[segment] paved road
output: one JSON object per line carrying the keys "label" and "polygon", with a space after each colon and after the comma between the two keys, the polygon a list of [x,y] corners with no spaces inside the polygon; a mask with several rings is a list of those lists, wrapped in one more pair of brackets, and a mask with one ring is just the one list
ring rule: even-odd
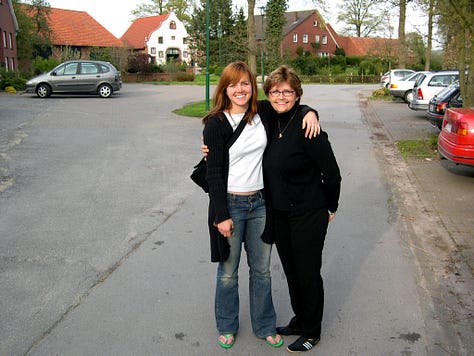
{"label": "paved road", "polygon": [[[241,268],[241,328],[236,346],[225,352],[215,344],[216,333],[213,318],[213,290],[216,266],[210,263],[205,223],[207,198],[188,178],[190,167],[198,159],[201,127],[197,120],[175,116],[171,111],[185,102],[202,99],[204,90],[198,87],[162,87],[127,85],[118,96],[106,102],[96,98],[58,98],[45,101],[27,97],[0,97],[0,113],[10,109],[8,117],[1,116],[0,166],[5,189],[0,195],[0,276],[2,288],[0,292],[0,355],[216,355],[220,354],[259,355],[287,354],[284,349],[274,350],[255,338],[249,330],[246,270]],[[307,86],[303,101],[319,109],[323,126],[329,133],[343,173],[342,205],[336,220],[330,228],[325,249],[324,273],[327,298],[322,341],[314,353],[330,355],[443,354],[467,355],[472,349],[472,321],[459,307],[459,301],[470,295],[472,283],[461,262],[454,264],[455,270],[447,271],[445,260],[450,241],[438,222],[431,227],[439,241],[422,240],[422,245],[413,244],[425,233],[426,222],[431,223],[431,203],[422,201],[408,163],[402,162],[393,150],[383,110],[395,110],[376,103],[359,107],[359,95],[371,90],[370,86]],[[280,323],[285,323],[291,315],[283,272],[275,255],[272,262],[274,298]],[[444,267],[429,274],[433,257]],[[393,169],[398,176],[396,180],[407,184],[393,185]],[[445,291],[454,285],[451,296]],[[428,256],[418,250],[438,254]]]}

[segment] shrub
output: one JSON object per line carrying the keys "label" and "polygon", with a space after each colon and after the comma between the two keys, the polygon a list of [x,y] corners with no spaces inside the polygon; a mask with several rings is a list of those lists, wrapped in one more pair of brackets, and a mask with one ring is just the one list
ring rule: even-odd
{"label": "shrub", "polygon": [[387,88],[381,88],[377,89],[372,92],[372,96],[376,98],[380,98],[382,97],[389,96],[389,93]]}
{"label": "shrub", "polygon": [[190,82],[194,81],[194,74],[190,73],[182,72],[178,72],[177,75],[177,81],[180,82]]}
{"label": "shrub", "polygon": [[15,87],[11,86],[8,86],[5,88],[5,92],[11,93],[15,94],[16,92],[16,91]]}
{"label": "shrub", "polygon": [[26,81],[26,79],[19,76],[19,73],[15,72],[7,71],[2,71],[4,70],[0,71],[0,89],[5,91],[7,87],[13,87],[16,91],[20,91],[25,89]]}
{"label": "shrub", "polygon": [[59,60],[54,58],[50,57],[46,59],[40,57],[36,57],[38,58],[34,59],[31,65],[33,70],[33,75],[38,75],[49,71],[61,63]]}

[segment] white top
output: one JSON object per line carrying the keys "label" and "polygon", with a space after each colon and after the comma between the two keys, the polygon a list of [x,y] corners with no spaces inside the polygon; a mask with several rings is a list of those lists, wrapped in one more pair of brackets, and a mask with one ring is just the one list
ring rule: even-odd
{"label": "white top", "polygon": [[[245,126],[239,137],[229,149],[229,161],[228,192],[249,192],[259,190],[263,188],[263,174],[262,165],[263,155],[267,142],[266,132],[258,114],[252,119],[252,123]],[[225,114],[234,131],[242,119],[245,114],[233,114],[232,118],[226,111]]]}

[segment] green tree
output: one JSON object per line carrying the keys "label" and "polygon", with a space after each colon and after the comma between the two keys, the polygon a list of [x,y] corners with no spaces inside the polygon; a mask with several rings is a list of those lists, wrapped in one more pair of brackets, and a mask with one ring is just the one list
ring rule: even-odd
{"label": "green tree", "polygon": [[281,43],[283,39],[283,28],[286,24],[285,13],[288,7],[286,0],[269,0],[267,3],[265,13],[266,17],[265,34],[266,60],[267,68],[273,69],[281,63]]}
{"label": "green tree", "polygon": [[[474,65],[474,4],[472,0],[437,0],[437,10],[440,16],[439,21],[440,27],[445,39],[445,53],[453,53],[455,57],[455,62],[459,70],[460,82],[460,87],[463,99],[463,107],[474,107],[474,75],[473,71]],[[445,61],[451,59],[445,57]]]}
{"label": "green tree", "polygon": [[[235,31],[242,30],[242,22],[237,22],[232,12],[232,4],[231,0],[209,0],[209,40],[209,62],[211,66],[218,67],[231,61],[241,58],[242,47],[246,45],[245,36]],[[204,64],[206,52],[206,25],[205,21],[206,15],[206,0],[201,0],[199,6],[195,6],[194,10],[187,27],[191,49],[194,58],[200,65]],[[239,24],[239,29],[235,26]]]}
{"label": "green tree", "polygon": [[30,67],[31,61],[38,56],[46,59],[51,53],[51,30],[49,27],[47,19],[50,9],[49,1],[43,0],[33,0],[26,4],[21,4],[19,0],[14,0],[13,4],[20,31],[17,35],[17,52],[20,70],[27,71]]}

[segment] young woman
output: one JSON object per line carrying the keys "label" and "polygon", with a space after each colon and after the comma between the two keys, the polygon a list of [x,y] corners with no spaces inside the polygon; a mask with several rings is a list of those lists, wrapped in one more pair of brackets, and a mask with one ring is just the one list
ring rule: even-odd
{"label": "young woman", "polygon": [[[233,62],[224,69],[214,94],[214,106],[212,111],[203,118],[204,128],[204,143],[210,149],[207,158],[207,177],[210,199],[208,220],[211,242],[211,261],[218,262],[215,298],[215,314],[218,333],[218,344],[225,349],[233,346],[239,326],[239,309],[238,270],[243,246],[247,254],[247,261],[249,268],[249,290],[251,322],[254,334],[259,338],[265,339],[270,346],[279,347],[283,344],[283,339],[276,332],[276,319],[271,292],[270,259],[272,245],[265,242],[263,238],[266,220],[266,213],[262,163],[263,153],[267,144],[267,136],[270,132],[266,118],[259,116],[257,108],[257,86],[255,78],[244,62]],[[242,119],[245,123],[245,127],[238,138],[228,150],[227,142]],[[315,115],[310,113],[313,130],[318,127]]]}

